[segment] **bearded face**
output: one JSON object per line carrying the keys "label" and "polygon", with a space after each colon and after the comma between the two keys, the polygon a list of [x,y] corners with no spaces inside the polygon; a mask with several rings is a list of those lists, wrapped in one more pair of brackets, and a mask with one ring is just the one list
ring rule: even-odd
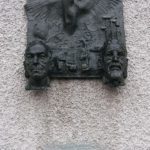
{"label": "bearded face", "polygon": [[120,81],[124,79],[125,77],[125,75],[127,64],[126,51],[125,50],[121,48],[120,44],[117,43],[117,41],[112,41],[112,43],[108,45],[108,46],[104,53],[104,67],[105,73],[108,79],[116,81]]}

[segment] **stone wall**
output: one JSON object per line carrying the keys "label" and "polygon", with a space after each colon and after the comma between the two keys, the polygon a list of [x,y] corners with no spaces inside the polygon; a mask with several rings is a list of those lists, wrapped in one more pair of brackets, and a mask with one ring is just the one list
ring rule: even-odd
{"label": "stone wall", "polygon": [[104,85],[98,80],[55,80],[51,81],[51,85],[48,91],[39,93],[24,91],[26,80],[24,76],[24,70],[23,65],[24,53],[26,42],[26,18],[23,6],[27,2],[24,0],[1,0],[0,3],[0,85],[0,150],[38,150],[45,145],[50,144],[67,144],[71,143],[76,144],[86,143],[91,144],[97,144],[104,147],[105,150],[150,150],[150,69],[149,71],[150,63],[150,0],[124,0],[124,11],[126,36],[127,50],[128,48],[129,67],[128,69],[129,75],[126,81],[126,86],[115,89],[112,89]]}

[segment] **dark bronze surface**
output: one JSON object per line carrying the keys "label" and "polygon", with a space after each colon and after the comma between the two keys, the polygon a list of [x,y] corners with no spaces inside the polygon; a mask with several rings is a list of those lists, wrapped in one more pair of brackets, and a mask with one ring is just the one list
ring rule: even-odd
{"label": "dark bronze surface", "polygon": [[46,44],[41,41],[35,41],[31,43],[30,43],[26,50],[25,55],[25,60],[24,64],[25,70],[26,71],[25,74],[28,79],[29,77],[29,81],[27,86],[26,87],[27,90],[38,90],[45,89],[49,84],[48,74],[50,66],[51,54],[49,50],[49,48]]}
{"label": "dark bronze surface", "polygon": [[[27,43],[27,47],[25,55],[25,67],[26,75],[29,79],[29,83],[27,87],[28,90],[37,89],[45,89],[48,85],[49,78],[92,78],[103,79],[104,82],[114,86],[124,85],[124,80],[127,76],[127,53],[125,43],[125,38],[123,22],[123,6],[121,0],[27,0],[27,4],[25,6],[28,22]],[[34,62],[37,55],[39,61],[35,66]],[[37,54],[43,50],[44,58]],[[31,70],[36,67],[38,74]],[[34,78],[38,75],[38,79]],[[34,52],[34,54],[30,54]]]}

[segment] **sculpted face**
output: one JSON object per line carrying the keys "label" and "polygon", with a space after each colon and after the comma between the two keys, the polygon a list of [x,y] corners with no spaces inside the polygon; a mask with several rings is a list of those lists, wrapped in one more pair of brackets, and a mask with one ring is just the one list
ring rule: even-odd
{"label": "sculpted face", "polygon": [[116,41],[118,40],[113,40],[108,46],[104,53],[104,61],[103,59],[104,63],[105,72],[107,76],[110,80],[117,80],[119,81],[123,79],[124,77],[124,76],[126,69],[127,65],[126,50],[121,48],[120,44]]}
{"label": "sculpted face", "polygon": [[25,64],[26,70],[30,78],[34,79],[35,80],[43,79],[43,78],[47,77],[48,69],[48,65],[49,59],[48,50],[45,46],[40,43],[35,43],[37,44],[34,44],[26,50],[25,59]]}

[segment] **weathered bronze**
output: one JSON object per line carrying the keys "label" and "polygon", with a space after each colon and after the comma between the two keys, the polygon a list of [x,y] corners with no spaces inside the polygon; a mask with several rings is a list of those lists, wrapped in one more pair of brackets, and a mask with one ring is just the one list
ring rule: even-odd
{"label": "weathered bronze", "polygon": [[104,50],[102,57],[103,57],[103,61],[104,73],[103,80],[104,78],[105,83],[109,83],[115,86],[124,85],[124,80],[127,76],[126,69],[127,65],[127,61],[126,54],[127,56],[126,49],[123,47],[122,47],[116,39],[112,39],[114,40],[110,41]]}
{"label": "weathered bronze", "polygon": [[49,82],[48,75],[50,63],[51,54],[49,48],[46,44],[41,41],[37,41],[30,43],[26,50],[25,56],[25,60],[24,64],[26,73],[25,74],[28,79],[29,77],[29,81],[27,86],[26,87],[27,90],[40,90],[45,89],[49,86]]}
{"label": "weathered bronze", "polygon": [[[48,85],[49,78],[92,78],[103,79],[104,82],[114,86],[124,85],[124,80],[127,76],[127,53],[125,43],[125,38],[123,22],[123,9],[122,0],[27,0],[27,4],[25,6],[28,22],[27,43],[27,47],[25,55],[25,67],[26,75],[29,79],[29,83],[27,87],[28,90],[37,89],[45,89]],[[39,65],[43,64],[44,67],[38,67],[38,73],[33,72],[31,67],[35,68],[35,64],[33,63],[34,57],[32,58],[28,57],[32,52],[39,53],[39,49],[45,53],[45,57],[40,58]]]}
{"label": "weathered bronze", "polygon": [[[103,73],[103,79],[104,83],[113,85],[114,86],[124,85],[124,80],[127,76],[127,64],[128,66],[127,52],[125,47],[121,41],[120,38],[121,38],[120,36],[119,29],[118,31],[119,26],[116,19],[107,19],[107,22],[105,22],[105,27],[104,27],[101,29],[105,32],[106,42],[102,51]],[[106,18],[102,18],[105,19],[106,19]]]}
{"label": "weathered bronze", "polygon": [[86,14],[94,4],[93,1],[89,0],[62,0],[63,8],[64,24],[64,26],[67,32],[73,34],[75,30],[78,25],[78,20],[80,16]]}

